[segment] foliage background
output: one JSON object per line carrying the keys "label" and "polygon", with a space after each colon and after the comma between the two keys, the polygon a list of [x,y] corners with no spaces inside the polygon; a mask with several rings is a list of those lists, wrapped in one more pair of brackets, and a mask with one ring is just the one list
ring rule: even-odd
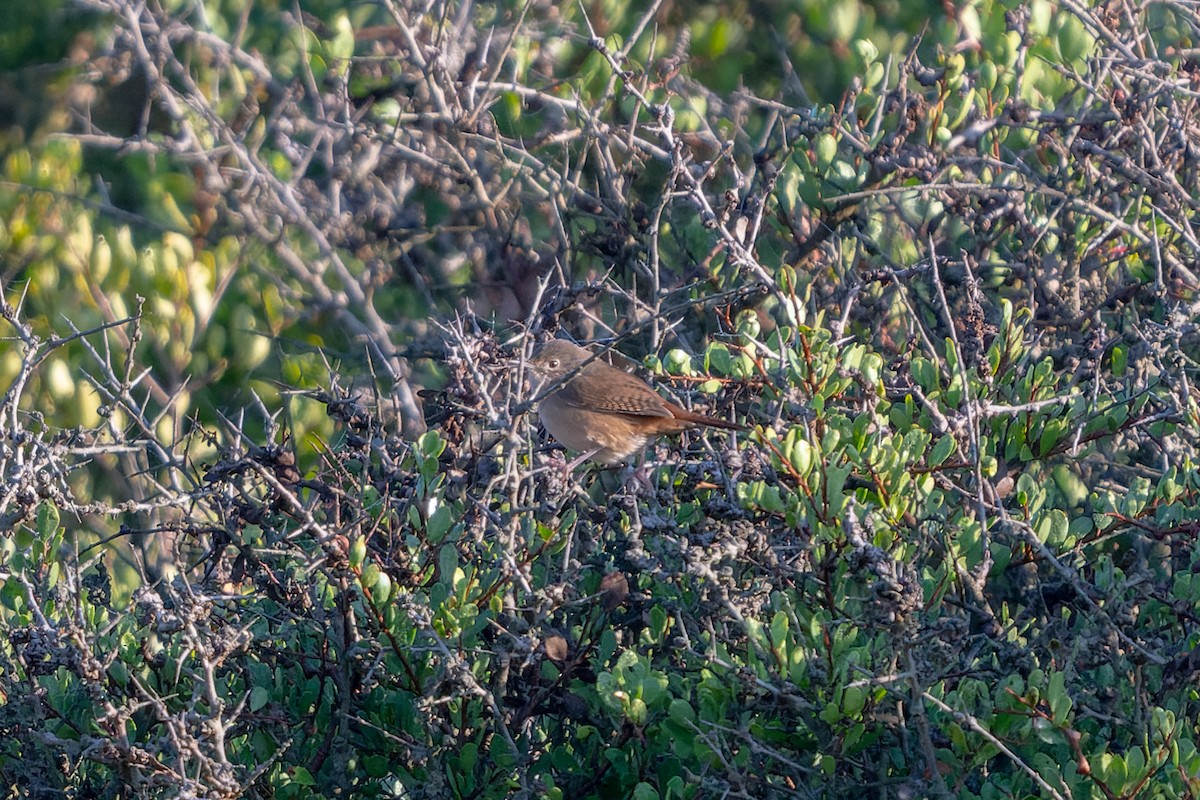
{"label": "foliage background", "polygon": [[[0,29],[0,259],[6,331],[0,345],[0,779],[10,796],[355,797],[1194,797],[1200,788],[1197,719],[1196,305],[1198,117],[1195,9],[1178,3],[1040,2],[494,3],[9,0]],[[593,469],[564,477],[537,431],[521,357],[530,342],[562,333],[643,355],[665,391],[753,425],[738,437],[694,434],[656,447],[655,491],[636,493]]]}

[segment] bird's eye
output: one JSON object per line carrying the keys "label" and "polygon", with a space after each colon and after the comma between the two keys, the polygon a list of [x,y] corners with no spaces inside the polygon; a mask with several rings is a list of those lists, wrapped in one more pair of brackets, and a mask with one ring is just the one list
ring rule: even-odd
{"label": "bird's eye", "polygon": [[549,359],[548,366],[552,369],[557,369],[560,364],[559,359],[555,358]]}

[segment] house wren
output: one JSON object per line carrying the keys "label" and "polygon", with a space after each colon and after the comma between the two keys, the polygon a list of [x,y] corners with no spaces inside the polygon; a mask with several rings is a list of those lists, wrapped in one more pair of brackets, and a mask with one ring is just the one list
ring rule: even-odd
{"label": "house wren", "polygon": [[554,340],[540,346],[529,361],[530,367],[549,385],[578,369],[576,375],[540,401],[540,417],[547,431],[561,444],[582,454],[572,465],[589,458],[606,465],[620,463],[641,452],[654,437],[703,426],[733,430],[746,430],[745,426],[689,411],[663,398],[639,378],[600,360],[593,360],[580,369],[593,356],[587,349],[566,341]]}

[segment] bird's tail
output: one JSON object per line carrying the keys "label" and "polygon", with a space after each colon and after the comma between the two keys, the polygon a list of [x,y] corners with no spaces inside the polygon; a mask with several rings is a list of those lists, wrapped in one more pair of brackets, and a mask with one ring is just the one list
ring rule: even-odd
{"label": "bird's tail", "polygon": [[674,416],[681,421],[696,425],[731,430],[741,431],[750,430],[747,426],[700,413],[692,412],[672,404],[671,410]]}

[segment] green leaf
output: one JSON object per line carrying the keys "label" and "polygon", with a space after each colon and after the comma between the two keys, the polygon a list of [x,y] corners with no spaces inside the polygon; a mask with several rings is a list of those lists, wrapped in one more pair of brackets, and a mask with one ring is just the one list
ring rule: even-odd
{"label": "green leaf", "polygon": [[793,439],[790,449],[789,458],[791,465],[801,477],[807,477],[815,464],[815,450],[807,440],[805,432],[799,428],[794,428],[789,433],[788,439]]}
{"label": "green leaf", "polygon": [[459,556],[457,548],[452,544],[447,544],[440,548],[438,556],[439,577],[441,581],[451,581],[459,565]]}
{"label": "green leaf", "polygon": [[384,603],[391,597],[392,584],[390,576],[384,570],[379,570],[374,581],[371,585],[371,597],[377,603]]}
{"label": "green leaf", "polygon": [[430,430],[420,436],[417,443],[417,451],[426,458],[438,459],[445,450],[446,444],[440,437],[437,431]]}
{"label": "green leaf", "polygon": [[467,742],[458,749],[458,760],[460,768],[465,772],[469,772],[475,769],[478,762],[479,748],[475,742]]}
{"label": "green leaf", "polygon": [[1070,506],[1075,507],[1082,506],[1086,500],[1089,492],[1087,487],[1077,473],[1067,464],[1058,464],[1052,469],[1051,473],[1056,485]]}
{"label": "green leaf", "polygon": [[1128,365],[1128,353],[1126,348],[1120,345],[1113,346],[1111,354],[1112,370],[1115,377],[1120,378],[1124,376]]}
{"label": "green leaf", "polygon": [[724,343],[714,342],[709,345],[706,352],[706,371],[715,372],[720,375],[729,375],[732,369],[733,358],[728,348]]}
{"label": "green leaf", "polygon": [[355,32],[346,12],[338,12],[334,17],[332,27],[336,33],[333,38],[327,41],[326,46],[331,57],[341,62],[340,66],[344,68],[345,64],[353,56]]}
{"label": "green leaf", "polygon": [[679,724],[694,722],[696,718],[696,713],[691,704],[681,698],[676,698],[669,703],[668,714],[669,718]]}
{"label": "green leaf", "polygon": [[60,521],[60,515],[58,509],[52,504],[48,502],[44,502],[39,505],[36,517],[36,526],[39,537],[44,541],[49,541],[53,535],[57,532]]}
{"label": "green leaf", "polygon": [[654,670],[641,681],[640,694],[642,701],[648,706],[658,705],[658,701],[666,696],[669,682],[665,674]]}
{"label": "green leaf", "polygon": [[862,687],[854,686],[848,686],[843,690],[842,705],[842,713],[846,716],[852,718],[857,718],[865,706],[867,696],[865,691]]}
{"label": "green leaf", "polygon": [[314,786],[316,781],[311,772],[304,767],[300,766],[295,766],[291,768],[291,778],[292,782],[303,786]]}
{"label": "green leaf", "polygon": [[452,527],[454,520],[450,507],[446,505],[440,505],[431,516],[426,526],[427,541],[434,545],[440,544]]}
{"label": "green leaf", "polygon": [[931,360],[918,356],[913,358],[910,367],[911,374],[916,382],[927,395],[938,388],[938,372],[935,364]]}
{"label": "green leaf", "polygon": [[1053,721],[1058,724],[1065,724],[1073,702],[1066,690],[1064,673],[1057,671],[1051,674],[1047,687],[1045,698],[1050,708]]}
{"label": "green leaf", "polygon": [[1054,508],[1041,515],[1036,526],[1035,530],[1040,540],[1051,546],[1060,546],[1064,544],[1069,531],[1069,522],[1067,516],[1062,510]]}
{"label": "green leaf", "polygon": [[784,213],[790,217],[803,210],[803,204],[797,201],[800,199],[801,187],[805,180],[803,171],[794,159],[787,159],[783,164],[775,189],[775,195]]}
{"label": "green leaf", "polygon": [[351,545],[349,556],[349,563],[352,568],[360,569],[366,556],[367,544],[365,536],[358,536]]}
{"label": "green leaf", "polygon": [[818,136],[814,147],[816,159],[816,166],[819,172],[823,172],[827,170],[832,163],[837,154],[838,146],[836,138],[832,135],[827,133],[823,133]]}
{"label": "green leaf", "polygon": [[941,465],[952,452],[956,449],[957,443],[952,435],[946,434],[939,440],[930,453],[928,460],[928,466],[935,467]]}
{"label": "green leaf", "polygon": [[639,782],[635,788],[632,795],[633,800],[660,800],[660,795],[651,784],[644,782]]}
{"label": "green leaf", "polygon": [[691,375],[693,371],[691,364],[691,356],[685,351],[679,348],[675,348],[667,352],[664,361],[664,366],[669,374],[684,375]]}
{"label": "green leaf", "polygon": [[266,687],[260,686],[256,686],[250,691],[249,704],[251,712],[257,712],[267,705],[271,699],[271,693]]}
{"label": "green leaf", "polygon": [[1039,442],[1039,457],[1044,457],[1050,453],[1059,442],[1065,430],[1065,424],[1064,420],[1055,419],[1047,421],[1044,427]]}
{"label": "green leaf", "polygon": [[661,643],[664,639],[668,623],[670,619],[666,611],[659,605],[655,605],[650,609],[649,616],[649,630],[652,640],[657,643]]}
{"label": "green leaf", "polygon": [[1140,780],[1144,775],[1147,765],[1147,760],[1145,754],[1140,746],[1133,746],[1127,752],[1125,758],[1125,768],[1130,780]]}
{"label": "green leaf", "polygon": [[770,626],[770,637],[773,648],[783,657],[786,657],[786,649],[789,639],[789,620],[787,615],[782,611],[777,611],[772,618]]}

